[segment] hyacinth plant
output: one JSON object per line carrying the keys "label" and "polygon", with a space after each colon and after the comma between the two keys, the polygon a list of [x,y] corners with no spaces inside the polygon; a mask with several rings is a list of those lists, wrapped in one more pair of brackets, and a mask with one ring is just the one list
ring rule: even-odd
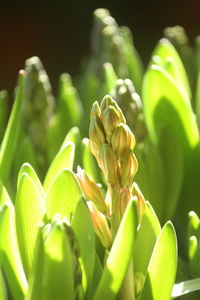
{"label": "hyacinth plant", "polygon": [[[187,37],[182,27],[164,29],[164,37],[155,47],[146,72],[135,48],[130,31],[127,27],[119,27],[107,9],[97,9],[94,13],[94,21],[91,39],[91,52],[83,64],[81,73],[73,83],[69,74],[62,74],[59,79],[57,96],[53,95],[48,77],[38,57],[32,57],[25,62],[24,71],[20,71],[12,110],[8,118],[8,97],[6,91],[0,91],[0,287],[0,300],[71,299],[127,299],[140,300],[175,299],[181,296],[185,299],[199,300],[199,292],[191,293],[200,289],[199,240],[200,191],[198,179],[200,175],[199,122],[200,118],[199,91],[200,84],[199,67],[199,38],[197,38],[195,51],[189,44]],[[177,255],[176,232],[178,239],[179,251]],[[170,219],[175,223],[175,231]],[[93,100],[103,98],[102,102]]]}

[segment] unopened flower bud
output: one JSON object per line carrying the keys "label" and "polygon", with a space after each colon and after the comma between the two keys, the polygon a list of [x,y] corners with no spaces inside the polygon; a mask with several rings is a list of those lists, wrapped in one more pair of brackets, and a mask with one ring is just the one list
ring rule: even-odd
{"label": "unopened flower bud", "polygon": [[122,120],[120,115],[114,106],[109,106],[103,111],[102,116],[102,122],[105,132],[107,140],[110,141],[112,135],[115,128],[120,124]]}
{"label": "unopened flower bud", "polygon": [[140,222],[144,213],[145,209],[145,199],[136,182],[134,182],[132,186],[132,196],[136,196],[138,200],[138,206],[137,204],[138,212],[138,216],[139,222]]}
{"label": "unopened flower bud", "polygon": [[96,233],[100,239],[102,243],[105,248],[109,248],[111,246],[112,242],[112,237],[111,232],[108,225],[107,221],[105,217],[102,213],[98,211],[95,205],[90,201],[87,202],[91,217],[93,223],[94,229]]}
{"label": "unopened flower bud", "polygon": [[100,212],[105,213],[107,210],[107,206],[105,202],[103,191],[101,189],[84,170],[79,167],[77,169],[77,177],[80,184],[82,190],[86,199],[89,200],[93,201],[94,203],[97,207]]}
{"label": "unopened flower bud", "polygon": [[95,101],[92,106],[90,114],[90,120],[91,120],[95,117],[101,118],[100,117],[101,113],[99,105],[97,101]]}
{"label": "unopened flower bud", "polygon": [[114,101],[110,95],[105,95],[107,96],[104,96],[103,100],[101,101],[100,108],[102,114],[104,110],[109,106],[113,105]]}
{"label": "unopened flower bud", "polygon": [[110,95],[106,95],[103,99],[100,105],[100,109],[102,114],[106,109],[109,106],[113,106],[117,111],[121,119],[122,124],[123,123],[126,123],[126,120],[123,114],[121,109],[117,103]]}
{"label": "unopened flower bud", "polygon": [[135,145],[135,140],[134,136],[129,128],[126,124],[121,123],[114,131],[111,140],[111,144],[114,151],[117,155],[119,157],[124,155],[125,151],[129,149],[133,150]]}
{"label": "unopened flower bud", "polygon": [[122,162],[121,175],[121,185],[124,186],[130,186],[132,183],[134,177],[138,169],[138,163],[136,158],[133,152],[129,148],[124,155]]}
{"label": "unopened flower bud", "polygon": [[117,186],[119,184],[118,165],[118,160],[116,155],[113,151],[110,145],[106,144],[104,144],[101,148],[99,154],[99,165],[103,172],[106,180],[109,183],[113,186]]}
{"label": "unopened flower bud", "polygon": [[89,143],[90,149],[93,154],[97,159],[98,157],[99,151],[101,146],[105,143],[106,143],[105,134],[104,136],[104,131],[103,127],[99,118],[95,117],[91,120],[90,124],[89,133],[89,139],[90,137]]}

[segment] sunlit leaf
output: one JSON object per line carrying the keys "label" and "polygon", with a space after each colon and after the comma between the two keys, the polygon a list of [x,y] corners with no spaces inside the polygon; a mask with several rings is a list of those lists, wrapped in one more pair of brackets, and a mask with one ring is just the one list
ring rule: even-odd
{"label": "sunlit leaf", "polygon": [[9,119],[5,134],[4,135],[1,146],[0,151],[0,176],[3,182],[6,183],[10,172],[11,165],[13,160],[17,145],[18,140],[21,121],[21,117],[23,102],[24,100],[23,91],[24,73],[20,71],[19,76],[18,83],[15,100],[14,103]]}
{"label": "sunlit leaf", "polygon": [[172,226],[171,222],[167,222],[160,233],[154,248],[150,261],[148,268],[145,283],[140,300],[170,300],[173,286],[175,281],[177,262],[177,250],[176,237],[173,226]]}
{"label": "sunlit leaf", "polygon": [[19,251],[18,246],[16,231],[15,224],[15,214],[14,209],[10,204],[5,204],[0,212],[0,259],[2,268],[7,280],[10,289],[14,299],[17,300],[23,300],[28,286],[27,282],[23,268]]}
{"label": "sunlit leaf", "polygon": [[[134,252],[133,256],[134,262],[134,266],[135,272],[140,272],[144,275],[146,275],[148,265],[155,245],[157,239],[160,233],[161,229],[158,219],[152,207],[149,202],[146,202],[145,210],[137,235],[134,248]],[[141,257],[141,253],[142,255],[142,260]]]}
{"label": "sunlit leaf", "polygon": [[[135,232],[137,224],[136,211],[135,202],[132,202],[127,208],[122,220],[118,231],[116,236],[112,247],[105,264],[101,279],[98,286],[93,298],[91,299],[95,300],[110,299],[108,300],[116,299],[118,293],[126,273],[128,267],[132,257],[134,241],[135,239]],[[126,245],[124,248],[124,241],[126,241]]]}
{"label": "sunlit leaf", "polygon": [[27,278],[32,266],[33,254],[35,250],[35,246],[39,229],[39,227],[44,219],[46,214],[45,203],[40,194],[35,184],[28,174],[24,173],[23,174],[20,179],[17,193],[15,209],[16,211],[16,226],[19,245],[24,267],[27,276]]}
{"label": "sunlit leaf", "polygon": [[79,200],[81,199],[82,195],[82,193],[78,182],[73,172],[67,169],[64,169],[64,170],[60,172],[53,182],[51,186],[47,195],[46,203],[47,211],[47,216],[51,219],[55,214],[59,214],[64,217],[65,215],[69,221],[70,220],[73,213]]}
{"label": "sunlit leaf", "polygon": [[77,239],[79,243],[81,256],[80,255],[81,264],[82,262],[83,274],[83,287],[87,294],[88,293],[89,293],[93,285],[93,274],[95,262],[95,238],[93,226],[90,215],[88,209],[84,200],[81,200],[77,205],[72,221],[72,227],[75,233]]}
{"label": "sunlit leaf", "polygon": [[75,150],[74,144],[71,142],[69,142],[65,147],[61,148],[61,149],[56,156],[52,162],[47,172],[44,182],[43,187],[44,185],[44,190],[47,192],[57,175],[64,169],[72,169],[73,165]]}

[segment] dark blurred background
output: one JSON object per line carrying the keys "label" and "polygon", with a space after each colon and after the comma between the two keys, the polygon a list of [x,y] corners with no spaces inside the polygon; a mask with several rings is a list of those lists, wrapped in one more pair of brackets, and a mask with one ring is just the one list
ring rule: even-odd
{"label": "dark blurred background", "polygon": [[92,23],[92,14],[95,8],[102,7],[108,8],[119,25],[126,25],[131,28],[133,34],[135,45],[139,52],[145,64],[147,63],[152,50],[156,43],[162,36],[162,31],[166,26],[181,25],[186,29],[192,44],[195,38],[200,32],[200,0],[183,1],[179,0],[169,1],[125,1],[110,0],[104,1],[71,1],[67,0],[47,1],[40,1],[0,0],[0,90],[4,88],[8,89],[10,96],[16,82],[17,74],[19,69],[23,68],[24,62],[28,57],[35,55],[40,57],[50,78],[51,82],[56,92],[56,84],[59,74],[63,72],[68,72],[74,76],[78,74],[80,67],[81,59],[89,53],[90,34]]}

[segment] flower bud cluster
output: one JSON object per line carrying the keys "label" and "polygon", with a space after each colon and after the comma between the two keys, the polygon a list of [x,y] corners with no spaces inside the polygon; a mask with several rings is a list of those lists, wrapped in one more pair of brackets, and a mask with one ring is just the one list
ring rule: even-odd
{"label": "flower bud cluster", "polygon": [[99,165],[102,170],[107,182],[113,189],[125,186],[130,186],[132,183],[138,167],[137,160],[133,152],[135,145],[135,138],[127,124],[123,114],[120,108],[114,100],[109,96],[105,96],[102,101],[100,107],[96,101],[92,107],[90,119],[91,118],[89,131],[90,145],[90,150],[96,158]]}

